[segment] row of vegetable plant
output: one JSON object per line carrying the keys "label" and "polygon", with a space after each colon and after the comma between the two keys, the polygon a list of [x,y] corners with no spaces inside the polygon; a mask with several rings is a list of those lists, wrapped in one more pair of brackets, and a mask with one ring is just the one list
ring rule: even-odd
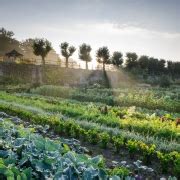
{"label": "row of vegetable plant", "polygon": [[133,105],[141,107],[145,107],[149,109],[161,109],[166,110],[170,112],[180,112],[180,104],[178,100],[180,96],[179,90],[176,91],[178,92],[167,93],[167,91],[162,91],[150,89],[150,90],[142,88],[132,88],[120,89],[98,89],[100,88],[86,89],[88,88],[81,89],[66,87],[47,85],[45,85],[31,90],[32,93],[50,96],[75,99],[81,101],[100,102],[105,103],[109,105],[132,106]]}
{"label": "row of vegetable plant", "polygon": [[115,112],[114,108],[112,108],[105,113],[101,112],[103,110],[99,110],[99,108],[94,105],[90,106],[91,105],[84,106],[79,103],[71,103],[71,101],[54,101],[52,98],[50,102],[46,98],[25,96],[21,95],[20,97],[13,96],[15,95],[2,94],[1,99],[6,99],[6,101],[14,101],[28,105],[32,105],[43,109],[50,112],[62,113],[62,114],[72,118],[77,118],[82,120],[86,119],[86,120],[106,125],[110,127],[117,127],[121,129],[126,129],[129,131],[133,131],[144,134],[149,135],[153,135],[156,137],[172,140],[178,140],[180,131],[178,127],[176,127],[176,123],[172,121],[162,122],[161,123],[160,118],[156,117],[150,117],[146,115],[142,115],[136,112],[130,108],[125,112],[121,111]]}
{"label": "row of vegetable plant", "polygon": [[97,156],[92,158],[85,154],[78,154],[70,150],[70,149],[66,144],[62,143],[59,139],[53,140],[41,136],[40,134],[34,133],[35,129],[33,128],[25,128],[21,125],[15,125],[6,118],[1,118],[0,125],[0,179],[14,180],[16,179],[20,180],[43,179],[52,179],[56,180],[61,179],[72,179],[76,180],[81,179],[101,179],[108,180],[106,179],[119,180],[123,178],[130,180],[135,180],[135,176],[130,176],[130,172],[127,168],[123,167],[116,167],[116,169],[107,169],[105,165],[104,160],[102,156]]}
{"label": "row of vegetable plant", "polygon": [[[61,135],[65,134],[74,137],[87,141],[87,139],[90,143],[94,144],[98,144],[104,148],[108,145],[113,145],[116,150],[120,148],[127,148],[130,154],[137,153],[141,155],[143,155],[143,160],[146,161],[150,161],[155,158],[162,164],[166,163],[167,166],[165,170],[167,172],[172,173],[176,175],[180,174],[179,161],[180,163],[180,154],[176,151],[168,153],[164,153],[159,151],[157,151],[156,146],[152,144],[148,145],[140,141],[129,140],[123,137],[119,136],[115,136],[109,133],[100,131],[97,129],[90,129],[88,130],[80,126],[80,125],[73,121],[69,120],[60,120],[58,116],[52,115],[51,116],[45,115],[35,114],[31,112],[26,110],[20,109],[12,105],[7,105],[1,104],[0,109],[6,112],[16,115],[25,119],[27,119],[33,123],[38,124],[45,125],[49,125],[52,130]],[[164,173],[164,169],[162,165],[162,170]]]}
{"label": "row of vegetable plant", "polygon": [[[161,140],[156,137],[150,136],[145,136],[143,133],[142,135],[132,131],[131,132],[126,130],[121,129],[113,127],[113,128],[105,126],[104,125],[85,120],[79,120],[75,118],[72,119],[77,122],[79,124],[81,124],[81,126],[89,128],[91,127],[92,129],[95,127],[97,127],[103,131],[107,131],[110,133],[123,135],[125,137],[129,139],[140,140],[147,143],[152,143],[156,145],[158,149],[160,149],[166,151],[178,150],[179,152],[180,146],[179,148],[179,143],[171,140],[172,141],[169,141]],[[30,106],[26,105],[25,106],[22,102],[20,103],[19,104],[12,101],[8,102],[0,99],[1,103],[10,104],[15,106],[29,111],[29,110],[34,113],[53,114],[57,114],[55,113],[51,113],[47,112],[40,108],[34,107],[32,106],[32,102]],[[57,113],[58,116],[65,120],[68,118],[61,115],[62,114]],[[12,98],[11,100],[13,100]],[[41,102],[40,100],[39,102]]]}

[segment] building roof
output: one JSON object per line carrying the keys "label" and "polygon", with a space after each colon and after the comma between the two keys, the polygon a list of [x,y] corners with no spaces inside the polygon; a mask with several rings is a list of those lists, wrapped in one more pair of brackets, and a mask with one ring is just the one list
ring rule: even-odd
{"label": "building roof", "polygon": [[11,57],[22,57],[23,55],[15,50],[14,48],[13,50],[7,53],[6,52],[6,56]]}

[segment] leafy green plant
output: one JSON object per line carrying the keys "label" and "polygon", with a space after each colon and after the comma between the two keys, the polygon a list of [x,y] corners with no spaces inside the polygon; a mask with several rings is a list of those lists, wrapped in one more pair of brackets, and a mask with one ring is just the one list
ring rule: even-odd
{"label": "leafy green plant", "polygon": [[120,137],[113,136],[112,138],[112,142],[116,152],[117,154],[120,150],[120,149],[124,144],[124,138]]}
{"label": "leafy green plant", "polygon": [[[135,148],[134,152],[135,150],[139,155],[143,154],[143,151],[140,145],[142,142],[142,138],[146,139],[147,137],[138,136],[134,133],[131,137],[131,134],[130,134],[125,131],[125,134],[121,129],[120,133],[118,128],[109,128],[97,123],[95,123],[84,121],[74,119],[72,120],[66,117],[67,118],[65,118],[59,114],[50,113],[46,113],[46,111],[40,111],[40,108],[37,112],[33,110],[35,109],[35,108],[25,104],[27,103],[26,99],[24,100],[24,104],[16,103],[12,102],[14,101],[16,97],[10,95],[9,98],[5,93],[5,99],[8,99],[6,100],[1,100],[0,109],[5,112],[9,113],[12,115],[17,115],[22,118],[32,123],[44,126],[48,124],[51,130],[55,130],[58,134],[64,133],[64,134],[72,136],[76,135],[76,129],[79,134],[80,138],[84,137],[84,139],[96,144],[102,141],[100,135],[103,132],[109,133],[110,139],[108,143],[109,145],[112,141],[112,136],[119,137],[123,137],[124,139],[125,144],[124,146],[128,148],[129,152],[133,152],[134,147]],[[176,162],[178,157],[177,156],[172,159],[171,163],[167,163],[169,169],[170,167],[174,170],[175,166],[177,168],[176,164],[173,162]],[[152,155],[148,155],[151,157],[157,154],[156,152],[159,147],[157,147],[155,151],[155,153],[150,154]],[[166,149],[167,146],[164,146],[163,150],[166,150],[165,156],[169,154]],[[145,143],[143,140],[143,144],[144,142],[149,148],[149,143]],[[157,140],[158,144],[158,146],[161,142]],[[131,143],[128,144],[128,143],[130,139]],[[147,150],[145,153],[149,154]],[[40,99],[38,103],[41,103]],[[171,142],[169,141],[169,143],[173,143]],[[76,104],[73,105],[76,106]],[[178,145],[177,148],[178,150]]]}
{"label": "leafy green plant", "polygon": [[[32,133],[32,129],[26,128],[20,125],[16,126],[11,122],[7,120],[0,120],[0,139],[3,150],[0,151],[0,178],[9,180],[20,179],[60,179],[64,178],[71,179],[90,179],[94,178],[103,179],[111,178],[111,174],[107,173],[107,168],[106,170],[104,159],[102,156],[97,156],[92,158],[84,154],[78,154],[70,150],[70,148],[65,144],[56,139],[57,140],[50,140],[49,138],[41,136],[40,134],[36,134]],[[13,136],[14,132],[18,132],[18,137]],[[33,129],[39,129],[40,127],[38,124],[38,126]],[[117,175],[115,170],[112,174]],[[21,147],[21,153],[18,152]],[[119,175],[120,171],[116,171]]]}
{"label": "leafy green plant", "polygon": [[97,144],[99,141],[99,135],[97,134],[99,134],[96,129],[92,129],[94,130],[88,130],[88,134],[87,137],[89,142],[93,144]]}
{"label": "leafy green plant", "polygon": [[153,118],[144,114],[136,112],[136,109],[132,108],[128,108],[126,111],[127,115],[125,115],[123,119],[119,120],[119,117],[116,116],[117,110],[113,107],[108,115],[103,115],[98,112],[98,107],[95,105],[88,106],[86,105],[81,105],[77,102],[65,101],[56,102],[56,100],[48,99],[40,97],[36,97],[22,96],[18,97],[13,95],[2,94],[1,99],[11,101],[16,101],[16,103],[20,103],[31,107],[27,107],[32,110],[32,105],[34,107],[33,111],[41,112],[60,113],[64,116],[70,117],[74,120],[78,119],[81,120],[87,119],[89,121],[102,124],[111,127],[118,127],[125,130],[137,132],[144,135],[144,134],[154,136],[162,139],[171,140],[179,140],[179,130],[175,126],[175,122],[171,121],[165,122],[161,122],[157,116]]}
{"label": "leafy green plant", "polygon": [[154,145],[149,145],[149,146],[142,142],[138,142],[139,146],[139,149],[142,151],[143,155],[143,160],[145,163],[146,164],[150,164],[151,163],[151,159],[155,153],[156,151],[155,152],[156,148],[157,147],[153,144]]}
{"label": "leafy green plant", "polygon": [[137,151],[139,150],[137,141],[128,140],[127,143],[127,147],[130,154],[130,158],[133,159],[135,154],[135,153],[139,152]]}
{"label": "leafy green plant", "polygon": [[[139,87],[134,87],[133,89],[129,88],[111,89],[92,88],[86,89],[86,93],[82,90],[84,89],[66,88],[59,86],[49,86],[45,85],[47,86],[42,86],[32,90],[32,93],[51,96],[58,97],[67,98],[77,99],[75,100],[82,101],[99,102],[111,105],[132,106],[132,105],[140,107],[145,107],[149,109],[160,109],[175,112],[180,112],[180,105],[177,100],[178,100],[179,96],[179,91],[177,90],[172,91],[171,89],[165,90],[153,88],[148,88],[150,89]],[[169,99],[165,98],[168,93],[168,92],[172,92],[172,94]],[[175,94],[177,91],[177,95]],[[167,82],[167,77],[166,80]]]}
{"label": "leafy green plant", "polygon": [[174,170],[176,175],[177,173],[177,176],[180,171],[179,164],[180,159],[180,155],[179,153],[175,151],[168,154],[164,154],[158,151],[157,153],[157,157],[159,158],[161,164],[162,170],[163,173],[167,173],[169,169],[170,173],[172,170],[173,168]]}
{"label": "leafy green plant", "polygon": [[100,133],[101,144],[103,148],[106,148],[110,140],[110,135],[108,133],[104,132],[105,133]]}
{"label": "leafy green plant", "polygon": [[115,175],[120,176],[118,177],[124,178],[130,174],[130,172],[127,168],[123,167],[117,167],[109,171],[110,175],[113,175],[111,176]]}

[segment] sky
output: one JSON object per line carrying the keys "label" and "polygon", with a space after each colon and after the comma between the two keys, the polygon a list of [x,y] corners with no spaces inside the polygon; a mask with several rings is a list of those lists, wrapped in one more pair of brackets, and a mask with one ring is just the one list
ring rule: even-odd
{"label": "sky", "polygon": [[[107,46],[112,54],[113,51],[121,51],[125,55],[126,52],[135,52],[139,55],[146,55],[158,58],[162,58],[167,60],[180,61],[180,0],[0,0],[0,27],[3,27],[14,32],[17,39],[22,40],[29,38],[46,38],[53,43],[52,44],[57,53],[60,53],[59,44],[66,41],[78,48],[79,45],[85,42],[91,45],[93,58],[97,49],[102,46]],[[75,52],[74,59],[78,58],[78,51]]]}

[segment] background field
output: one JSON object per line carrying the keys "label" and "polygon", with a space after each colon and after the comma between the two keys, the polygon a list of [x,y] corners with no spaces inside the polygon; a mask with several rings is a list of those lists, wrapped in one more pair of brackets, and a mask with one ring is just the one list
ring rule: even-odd
{"label": "background field", "polygon": [[[21,86],[4,86],[4,91],[0,91],[0,111],[4,112],[10,115],[17,116],[22,119],[20,124],[24,124],[25,127],[31,125],[34,127],[41,125],[45,136],[51,137],[51,132],[58,136],[70,139],[74,138],[80,141],[79,147],[85,146],[87,151],[81,152],[92,156],[103,155],[104,159],[104,171],[109,175],[115,172],[115,175],[128,176],[131,172],[143,177],[158,177],[172,175],[178,177],[180,170],[180,129],[178,124],[180,115],[180,91],[178,87],[166,89],[160,88],[142,87],[109,89],[93,86],[90,88],[75,88],[59,86],[46,85],[35,88],[31,88],[27,85]],[[70,146],[71,151],[75,148]],[[46,130],[48,124],[49,131]],[[51,175],[47,173],[47,176],[52,176]],[[114,170],[106,170],[115,168]]]}

